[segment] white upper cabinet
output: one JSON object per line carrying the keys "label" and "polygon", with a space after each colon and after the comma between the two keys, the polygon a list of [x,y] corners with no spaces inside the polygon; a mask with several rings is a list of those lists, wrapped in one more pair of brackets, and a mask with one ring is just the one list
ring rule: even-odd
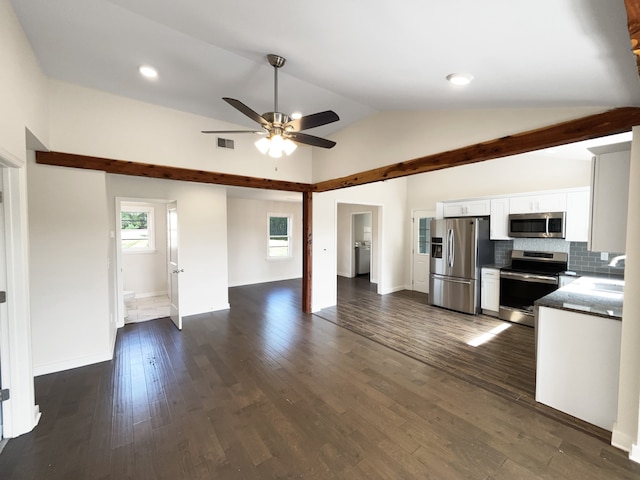
{"label": "white upper cabinet", "polygon": [[591,221],[589,244],[589,250],[599,252],[605,252],[624,253],[626,245],[626,231],[628,203],[630,156],[631,141],[589,149],[595,156],[592,161]]}
{"label": "white upper cabinet", "polygon": [[568,241],[581,242],[587,242],[589,238],[589,214],[590,190],[586,188],[584,189],[567,193],[566,224],[566,235],[565,239]]}
{"label": "white upper cabinet", "polygon": [[509,199],[508,197],[502,198],[491,199],[490,204],[490,240],[509,240],[508,231]]}
{"label": "white upper cabinet", "polygon": [[522,196],[515,196],[510,198],[509,207],[509,213],[535,213],[558,212],[565,212],[567,207],[567,200],[566,193],[551,193],[549,194],[541,194]]}
{"label": "white upper cabinet", "polygon": [[444,217],[485,216],[490,215],[490,199],[484,200],[474,200],[464,201],[444,202],[443,207],[443,213]]}

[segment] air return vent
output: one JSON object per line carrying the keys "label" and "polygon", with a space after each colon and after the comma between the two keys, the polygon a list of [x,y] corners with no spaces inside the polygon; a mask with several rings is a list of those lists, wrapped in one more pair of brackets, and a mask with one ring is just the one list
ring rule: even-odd
{"label": "air return vent", "polygon": [[230,139],[220,138],[222,137],[217,137],[217,145],[219,148],[234,149],[234,140]]}

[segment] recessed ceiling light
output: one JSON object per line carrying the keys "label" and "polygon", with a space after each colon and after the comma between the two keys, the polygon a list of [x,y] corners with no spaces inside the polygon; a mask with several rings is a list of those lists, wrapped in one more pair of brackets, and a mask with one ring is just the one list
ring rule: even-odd
{"label": "recessed ceiling light", "polygon": [[473,80],[473,75],[466,73],[453,73],[448,75],[447,75],[446,79],[451,83],[458,86],[467,85]]}
{"label": "recessed ceiling light", "polygon": [[296,119],[300,119],[302,117],[302,113],[298,112],[294,112],[291,114],[291,118],[295,120]]}
{"label": "recessed ceiling light", "polygon": [[150,79],[154,79],[158,77],[158,73],[156,69],[154,67],[147,65],[141,65],[138,69],[140,74],[146,78]]}

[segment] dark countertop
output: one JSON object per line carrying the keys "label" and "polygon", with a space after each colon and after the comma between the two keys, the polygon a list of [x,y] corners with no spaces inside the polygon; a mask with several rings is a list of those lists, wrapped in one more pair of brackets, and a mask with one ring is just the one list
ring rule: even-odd
{"label": "dark countertop", "polygon": [[496,263],[492,264],[482,265],[481,269],[482,268],[488,268],[495,269],[499,269],[506,266],[507,265],[501,264],[494,264]]}
{"label": "dark countertop", "polygon": [[534,305],[571,311],[620,320],[622,319],[623,296],[620,290],[625,282],[619,277],[613,278],[594,274],[588,274],[578,278],[573,282],[534,302]]}

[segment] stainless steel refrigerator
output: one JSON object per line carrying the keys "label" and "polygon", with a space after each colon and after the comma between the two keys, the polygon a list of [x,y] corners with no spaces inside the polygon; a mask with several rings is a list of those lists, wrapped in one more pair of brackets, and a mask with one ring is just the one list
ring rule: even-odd
{"label": "stainless steel refrigerator", "polygon": [[470,217],[466,218],[433,219],[430,226],[431,241],[429,304],[471,314],[477,313],[480,309],[480,266],[494,263],[494,248],[493,243],[489,238],[489,220],[485,218],[477,218]]}

